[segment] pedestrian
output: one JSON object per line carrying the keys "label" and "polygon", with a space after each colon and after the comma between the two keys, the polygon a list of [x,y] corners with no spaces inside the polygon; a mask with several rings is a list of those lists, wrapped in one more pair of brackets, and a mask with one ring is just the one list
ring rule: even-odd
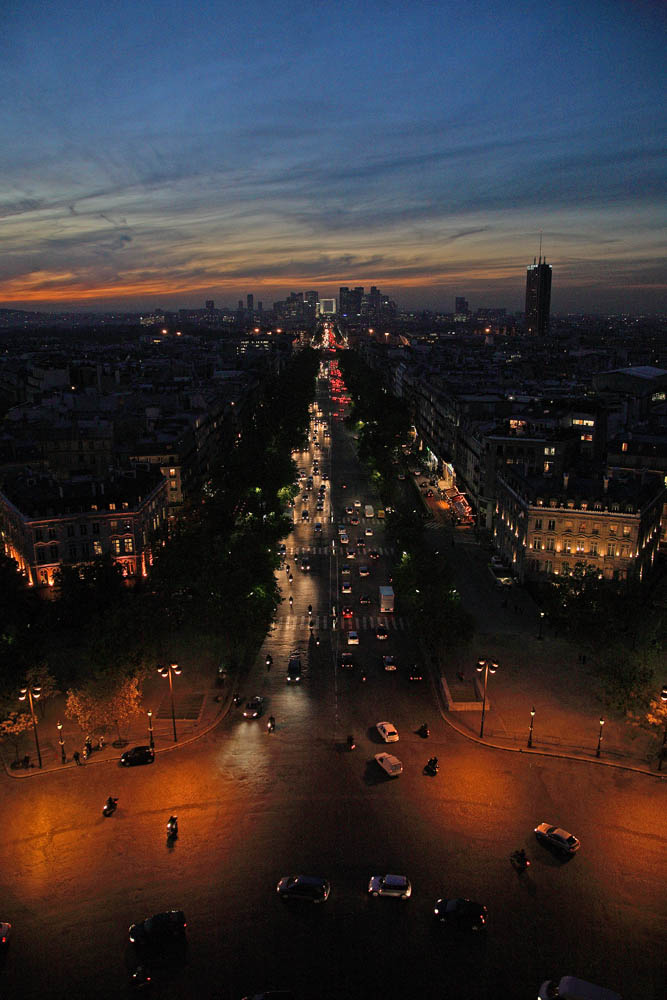
{"label": "pedestrian", "polygon": [[73,758],[77,766],[81,766],[80,755],[79,751],[74,751],[73,756]]}
{"label": "pedestrian", "polygon": [[85,740],[85,747],[86,753],[89,757],[92,751],[92,738],[88,735]]}
{"label": "pedestrian", "polygon": [[105,740],[104,736],[100,736],[98,742],[98,746],[100,750],[104,749],[105,741]]}

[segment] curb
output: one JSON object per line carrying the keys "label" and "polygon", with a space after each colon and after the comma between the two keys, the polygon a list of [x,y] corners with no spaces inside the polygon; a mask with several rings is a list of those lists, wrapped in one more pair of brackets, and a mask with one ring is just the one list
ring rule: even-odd
{"label": "curb", "polygon": [[656,778],[663,781],[667,778],[667,773],[656,772],[634,765],[619,763],[585,755],[576,755],[562,752],[523,747],[509,747],[482,739],[459,728],[454,722],[449,711],[442,707],[442,696],[438,690],[437,696],[442,719],[450,728],[469,741],[490,749],[513,753],[575,761],[582,763],[611,768]]}
{"label": "curb", "polygon": [[[203,728],[185,739],[166,747],[155,749],[155,755],[172,752],[195,742],[212,731],[227,713],[234,697],[230,692],[229,696],[222,702],[213,720]],[[23,780],[78,768],[79,766],[73,761],[47,768],[32,767],[25,773],[14,771],[8,766],[4,755],[0,750],[0,759],[6,775],[16,780]],[[100,759],[91,759],[85,763],[83,767],[104,765],[112,763],[118,765],[118,757]]]}

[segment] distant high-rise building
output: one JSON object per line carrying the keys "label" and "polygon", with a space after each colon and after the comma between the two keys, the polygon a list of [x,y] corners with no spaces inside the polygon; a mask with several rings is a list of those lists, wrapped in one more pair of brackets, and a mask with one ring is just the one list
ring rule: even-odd
{"label": "distant high-rise building", "polygon": [[468,300],[464,297],[455,297],[455,314],[460,315],[469,313],[469,305]]}
{"label": "distant high-rise building", "polygon": [[549,332],[551,286],[552,278],[552,267],[545,262],[540,253],[539,262],[534,262],[532,266],[528,266],[527,271],[525,309],[525,329],[527,333],[539,335],[543,335]]}
{"label": "distant high-rise building", "polygon": [[254,311],[254,297],[252,293],[247,294],[247,309],[248,313],[252,315]]}
{"label": "distant high-rise building", "polygon": [[241,313],[243,312],[243,301],[244,300],[240,299],[238,301],[238,312]]}
{"label": "distant high-rise building", "polygon": [[339,311],[342,316],[352,319],[361,316],[362,304],[364,296],[364,287],[358,286],[352,289],[346,286],[341,286],[339,290]]}
{"label": "distant high-rise building", "polygon": [[206,300],[205,306],[207,311],[214,311],[215,306],[214,301],[215,300]]}
{"label": "distant high-rise building", "polygon": [[263,314],[263,303],[260,299],[257,304],[257,311],[260,316]]}

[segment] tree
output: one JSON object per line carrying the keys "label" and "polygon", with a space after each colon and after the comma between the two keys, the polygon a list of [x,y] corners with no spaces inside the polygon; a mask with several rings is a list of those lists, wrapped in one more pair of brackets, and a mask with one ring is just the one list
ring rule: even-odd
{"label": "tree", "polygon": [[116,677],[108,673],[93,678],[85,685],[68,693],[65,712],[68,718],[76,720],[84,733],[89,734],[96,730],[107,730],[114,725],[117,729],[119,743],[121,738],[120,726],[127,726],[139,711],[141,698],[138,679],[134,677]]}
{"label": "tree", "polygon": [[30,686],[32,688],[38,687],[41,689],[38,703],[40,710],[41,717],[44,718],[45,712],[45,703],[48,699],[61,694],[56,681],[50,672],[46,664],[43,663],[37,666],[29,668],[26,672],[25,677],[25,685]]}
{"label": "tree", "polygon": [[22,734],[31,727],[32,721],[29,713],[18,710],[11,710],[6,715],[2,722],[0,722],[0,741],[7,739],[13,744],[15,751],[15,755],[16,761],[18,761],[19,749]]}

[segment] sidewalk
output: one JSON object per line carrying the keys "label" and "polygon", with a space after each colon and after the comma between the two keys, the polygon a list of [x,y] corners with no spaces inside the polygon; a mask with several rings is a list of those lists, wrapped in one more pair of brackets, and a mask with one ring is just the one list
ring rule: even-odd
{"label": "sidewalk", "polygon": [[[121,727],[121,742],[117,732],[104,732],[104,749],[94,749],[87,761],[83,757],[85,736],[76,723],[65,716],[65,697],[59,696],[45,703],[43,718],[41,704],[36,705],[37,728],[42,764],[39,768],[33,728],[22,734],[18,759],[28,753],[31,766],[14,768],[13,748],[8,741],[0,746],[0,760],[8,776],[20,779],[77,766],[72,754],[78,750],[82,767],[118,760],[121,754],[132,745],[150,745],[148,710],[152,711],[153,740],[156,755],[191,743],[212,729],[227,710],[232,700],[234,679],[231,675],[221,687],[205,681],[194,672],[185,673],[174,680],[174,710],[177,741],[174,740],[171,700],[167,681],[158,677],[149,679],[145,686],[141,710],[128,727]],[[63,723],[62,733],[63,747],[59,744],[58,721]],[[97,746],[100,733],[91,732],[93,747]],[[66,758],[63,764],[63,749]]]}
{"label": "sidewalk", "polygon": [[[449,724],[467,738],[504,750],[585,760],[594,764],[613,765],[667,778],[667,770],[656,771],[661,737],[632,726],[622,715],[604,706],[598,681],[587,665],[580,661],[576,646],[566,640],[547,636],[541,641],[534,635],[505,632],[476,635],[476,641],[483,655],[493,657],[499,664],[497,672],[488,676],[483,741],[480,736],[484,672],[478,673],[474,657],[451,660],[440,673],[446,683],[440,688],[446,706],[448,693],[452,700],[444,714]],[[599,758],[597,752],[601,717],[604,721]],[[470,709],[456,710],[454,706],[468,703]],[[530,733],[532,708],[534,711],[532,737]]]}

